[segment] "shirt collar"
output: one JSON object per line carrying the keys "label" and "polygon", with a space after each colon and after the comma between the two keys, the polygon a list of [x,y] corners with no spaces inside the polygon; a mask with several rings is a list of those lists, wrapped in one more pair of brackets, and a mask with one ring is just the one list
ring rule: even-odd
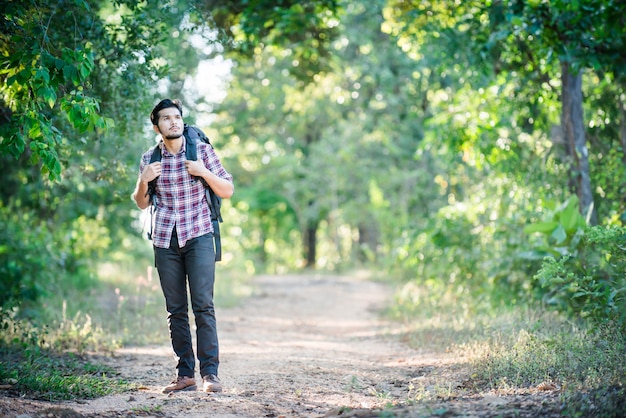
{"label": "shirt collar", "polygon": [[[158,146],[160,147],[162,155],[164,155],[166,153],[170,155],[171,155],[165,146],[164,141],[161,137],[159,144],[158,142]],[[183,135],[183,139],[181,148],[179,152],[179,154],[181,153],[185,153],[186,151],[186,142],[187,142],[184,136]]]}

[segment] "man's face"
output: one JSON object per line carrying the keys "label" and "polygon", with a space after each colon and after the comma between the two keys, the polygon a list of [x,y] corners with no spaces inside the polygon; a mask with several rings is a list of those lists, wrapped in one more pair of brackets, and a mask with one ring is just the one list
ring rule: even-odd
{"label": "man's face", "polygon": [[183,134],[183,129],[184,125],[182,117],[178,109],[174,107],[169,107],[158,112],[158,132],[166,139],[179,139]]}

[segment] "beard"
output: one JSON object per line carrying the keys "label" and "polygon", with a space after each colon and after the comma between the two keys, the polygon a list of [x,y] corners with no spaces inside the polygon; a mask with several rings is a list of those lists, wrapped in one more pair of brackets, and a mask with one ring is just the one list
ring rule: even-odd
{"label": "beard", "polygon": [[169,135],[164,135],[164,138],[170,140],[175,140],[183,136],[180,134],[171,134]]}

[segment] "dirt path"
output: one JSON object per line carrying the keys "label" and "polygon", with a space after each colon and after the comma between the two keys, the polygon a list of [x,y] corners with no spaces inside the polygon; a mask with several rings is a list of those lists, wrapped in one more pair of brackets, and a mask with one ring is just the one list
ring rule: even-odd
{"label": "dirt path", "polygon": [[[377,313],[390,300],[391,292],[384,285],[354,278],[301,276],[266,276],[255,279],[259,292],[236,308],[217,310],[221,353],[220,376],[224,385],[224,393],[208,394],[198,391],[165,395],[159,391],[175,374],[170,347],[124,348],[107,361],[122,373],[122,377],[141,385],[137,392],[105,397],[84,403],[70,402],[56,404],[51,416],[123,417],[138,416],[183,417],[359,417],[380,416],[382,409],[395,404],[394,416],[494,416],[511,409],[519,416],[534,416],[543,410],[537,409],[546,396],[531,399],[526,395],[496,396],[489,393],[474,397],[450,399],[447,403],[427,404],[410,400],[420,400],[418,390],[436,392],[447,384],[450,390],[462,386],[463,370],[450,355],[422,353],[410,349],[395,338],[399,325],[382,322]],[[32,401],[33,408],[47,406]]]}

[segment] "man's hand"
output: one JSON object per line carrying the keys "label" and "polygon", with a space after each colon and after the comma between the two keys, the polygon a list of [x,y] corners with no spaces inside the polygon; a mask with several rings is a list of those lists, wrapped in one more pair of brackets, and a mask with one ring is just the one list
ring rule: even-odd
{"label": "man's hand", "polygon": [[155,162],[146,166],[142,172],[140,178],[143,183],[148,183],[158,177],[161,173],[162,168],[161,167],[161,162]]}
{"label": "man's hand", "polygon": [[190,175],[203,178],[207,185],[219,196],[223,198],[230,198],[234,191],[233,184],[229,181],[219,177],[206,168],[202,160],[193,161],[187,160],[185,163],[187,169]]}
{"label": "man's hand", "polygon": [[199,160],[194,161],[192,160],[186,160],[185,164],[189,174],[193,176],[199,177],[203,177],[206,173],[207,169],[204,164],[203,161]]}

